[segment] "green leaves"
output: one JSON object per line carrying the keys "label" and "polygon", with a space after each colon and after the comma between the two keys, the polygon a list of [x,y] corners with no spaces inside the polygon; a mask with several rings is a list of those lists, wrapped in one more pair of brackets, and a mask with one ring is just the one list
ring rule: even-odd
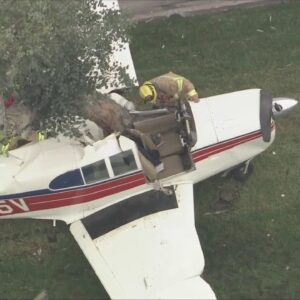
{"label": "green leaves", "polygon": [[[118,11],[108,10],[103,10],[104,5],[101,0],[90,0],[84,1],[74,0],[70,1],[30,0],[0,0],[0,93],[8,94],[14,89],[18,94],[20,99],[32,109],[38,112],[40,124],[44,127],[50,123],[54,125],[47,131],[65,131],[72,126],[75,115],[81,115],[81,109],[85,104],[83,99],[97,87],[107,86],[110,78],[115,75],[115,82],[129,80],[123,67],[111,64],[110,56],[115,47],[119,47],[122,41],[126,41],[126,21],[122,19]],[[55,126],[53,120],[59,116],[66,119],[60,126]]]}

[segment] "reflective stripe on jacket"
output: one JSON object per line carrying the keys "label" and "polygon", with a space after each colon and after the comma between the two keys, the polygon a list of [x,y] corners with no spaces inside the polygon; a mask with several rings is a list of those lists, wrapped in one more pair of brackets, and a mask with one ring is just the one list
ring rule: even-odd
{"label": "reflective stripe on jacket", "polygon": [[0,144],[0,155],[7,155],[7,154],[9,150],[9,143],[5,144]]}

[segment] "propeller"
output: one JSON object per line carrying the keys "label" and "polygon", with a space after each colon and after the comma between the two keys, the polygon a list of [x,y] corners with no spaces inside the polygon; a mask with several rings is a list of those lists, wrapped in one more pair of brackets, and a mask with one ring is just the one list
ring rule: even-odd
{"label": "propeller", "polygon": [[260,95],[260,123],[262,132],[263,140],[266,142],[270,142],[271,136],[271,130],[272,118],[282,117],[287,115],[295,108],[298,103],[298,101],[294,99],[281,97],[279,98],[273,98],[270,92],[261,90]]}
{"label": "propeller", "polygon": [[266,91],[262,90],[260,92],[260,122],[262,133],[263,141],[266,142],[270,142],[271,138],[271,122],[272,118],[273,100],[272,94]]}

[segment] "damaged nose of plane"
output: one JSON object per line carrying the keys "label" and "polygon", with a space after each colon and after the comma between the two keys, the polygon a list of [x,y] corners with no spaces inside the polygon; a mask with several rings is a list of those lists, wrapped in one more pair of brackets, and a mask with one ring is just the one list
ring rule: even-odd
{"label": "damaged nose of plane", "polygon": [[281,117],[288,115],[295,107],[298,103],[298,101],[294,99],[288,98],[273,98],[272,112],[274,118]]}

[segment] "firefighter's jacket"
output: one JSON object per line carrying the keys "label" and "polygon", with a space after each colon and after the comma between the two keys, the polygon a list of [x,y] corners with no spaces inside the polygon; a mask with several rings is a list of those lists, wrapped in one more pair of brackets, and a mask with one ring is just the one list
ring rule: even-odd
{"label": "firefighter's jacket", "polygon": [[19,140],[22,139],[30,140],[30,137],[35,133],[32,128],[31,124],[34,118],[34,114],[24,105],[21,103],[15,103],[7,108],[5,107],[3,99],[0,98],[0,155],[8,151],[8,150],[16,148]]}
{"label": "firefighter's jacket", "polygon": [[152,83],[157,93],[157,99],[155,105],[160,106],[158,107],[163,107],[171,105],[175,105],[180,100],[187,100],[195,102],[199,101],[198,95],[192,82],[184,77],[176,74],[170,71],[169,73],[159,76],[148,81]]}

